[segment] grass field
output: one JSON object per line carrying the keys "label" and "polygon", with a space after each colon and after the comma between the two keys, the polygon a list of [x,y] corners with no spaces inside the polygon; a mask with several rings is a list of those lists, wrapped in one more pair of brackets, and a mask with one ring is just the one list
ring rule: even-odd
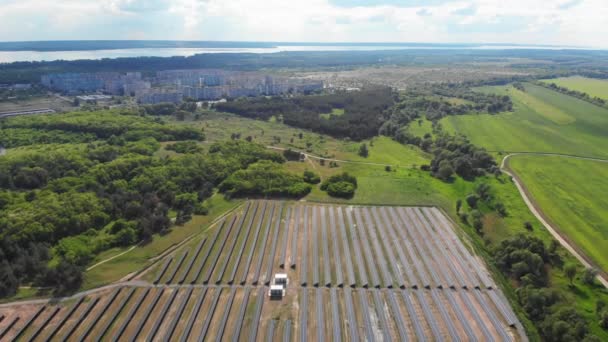
{"label": "grass field", "polygon": [[514,102],[514,111],[509,113],[454,116],[443,119],[441,123],[445,130],[455,133],[462,133],[469,137],[473,143],[487,148],[492,151],[516,151],[549,152],[587,156],[608,157],[608,137],[606,133],[608,129],[608,110],[591,104],[581,100],[552,91],[542,87],[526,84],[526,93],[522,92],[512,87],[486,87],[481,90],[511,96]]}
{"label": "grass field", "polygon": [[608,163],[551,156],[524,156],[520,155],[510,158],[509,165],[522,180],[530,192],[533,198],[540,206],[545,214],[552,222],[557,223],[561,230],[604,270],[608,270],[608,213],[608,182]]}
{"label": "grass field", "polygon": [[595,79],[578,76],[571,77],[566,77],[542,80],[542,82],[548,83],[554,83],[559,86],[578,91],[586,93],[591,96],[600,98],[608,100],[608,81],[606,80]]}

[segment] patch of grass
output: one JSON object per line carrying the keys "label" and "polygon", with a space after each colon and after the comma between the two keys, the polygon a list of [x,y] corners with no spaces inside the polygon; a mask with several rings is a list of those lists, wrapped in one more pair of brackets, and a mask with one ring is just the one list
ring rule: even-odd
{"label": "patch of grass", "polygon": [[608,181],[608,163],[551,156],[529,156],[519,155],[510,158],[509,165],[523,181],[536,203],[540,206],[547,217],[605,271],[608,271],[608,215]]}
{"label": "patch of grass", "polygon": [[515,100],[533,109],[537,113],[544,116],[547,119],[555,123],[562,125],[573,123],[576,119],[566,113],[560,108],[558,108],[549,103],[542,100],[526,92],[513,88],[510,89],[511,93],[511,97],[517,99]]}
{"label": "patch of grass", "polygon": [[[340,146],[340,150],[336,151],[335,158],[340,159],[364,162],[385,164],[400,167],[410,167],[414,165],[418,166],[424,164],[428,164],[430,160],[430,156],[423,152],[418,148],[411,145],[404,145],[397,142],[388,137],[380,136],[372,139],[361,142],[343,142]],[[361,143],[366,143],[369,151],[369,156],[366,158],[359,156],[358,151]]]}
{"label": "patch of grass", "polygon": [[[82,289],[90,289],[120,280],[129,274],[140,270],[146,267],[151,263],[150,259],[156,256],[194,234],[205,232],[211,222],[216,218],[233,208],[243,202],[238,200],[227,201],[223,196],[218,194],[209,199],[210,211],[209,215],[205,216],[194,215],[192,220],[187,223],[183,226],[177,226],[172,228],[171,232],[162,236],[158,235],[154,236],[152,241],[142,246],[138,246],[133,250],[121,256],[111,260],[90,270],[85,273],[85,282]],[[111,257],[111,254],[116,255],[128,249],[114,249],[101,255]],[[102,260],[99,256],[98,260]]]}
{"label": "patch of grass", "polygon": [[[526,84],[526,98],[532,97],[543,103],[551,104],[551,107],[539,106],[529,102],[525,102],[512,87],[484,87],[479,91],[490,91],[498,94],[513,95],[514,111],[508,113],[453,116],[442,119],[441,123],[446,131],[454,133],[461,133],[465,135],[475,144],[486,148],[492,151],[516,151],[549,152],[587,156],[608,157],[608,150],[603,146],[608,146],[608,110],[589,103],[542,87]],[[549,119],[552,114],[544,112],[550,108],[556,108],[576,120],[568,124],[559,124]]]}
{"label": "patch of grass", "polygon": [[595,79],[578,76],[571,77],[566,77],[542,80],[544,82],[548,84],[553,83],[559,86],[578,91],[586,93],[591,96],[600,98],[608,100],[608,81],[606,80]]}
{"label": "patch of grass", "polygon": [[319,116],[324,119],[328,119],[327,120],[331,118],[331,116],[341,116],[345,114],[344,109],[340,108],[333,108],[331,113],[320,114]]}
{"label": "patch of grass", "polygon": [[407,131],[415,136],[423,138],[425,134],[429,134],[433,135],[433,133],[432,122],[425,118],[423,119],[419,119],[412,122],[408,125],[406,129]]}

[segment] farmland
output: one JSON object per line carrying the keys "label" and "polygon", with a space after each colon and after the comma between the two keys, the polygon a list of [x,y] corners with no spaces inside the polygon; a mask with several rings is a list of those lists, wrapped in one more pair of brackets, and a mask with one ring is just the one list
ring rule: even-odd
{"label": "farmland", "polygon": [[474,144],[485,147],[490,151],[529,152],[550,152],[583,156],[608,157],[608,151],[604,148],[608,143],[608,139],[605,133],[608,128],[608,109],[602,108],[581,100],[541,87],[525,83],[525,93],[512,87],[485,87],[481,91],[488,91],[511,96],[514,103],[514,111],[509,113],[454,116],[446,118],[440,121],[446,131],[465,134]]}
{"label": "farmland", "polygon": [[[21,338],[46,340],[53,338],[74,341],[89,338],[96,340],[260,340],[264,337],[285,340],[372,340],[377,339],[418,340],[522,340],[522,327],[484,265],[457,236],[453,225],[440,210],[430,207],[369,207],[311,204],[271,201],[248,201],[217,224],[215,228],[175,250],[138,278],[57,303],[43,302],[0,306],[0,333],[3,339]],[[266,293],[274,273],[287,273],[289,280],[285,297],[281,300],[270,300]]]}
{"label": "farmland", "polygon": [[565,77],[561,78],[549,79],[542,80],[542,82],[549,83],[554,83],[559,86],[585,93],[593,97],[597,97],[608,101],[608,81],[606,80],[595,79],[577,76],[571,77]]}
{"label": "farmland", "polygon": [[604,270],[608,270],[608,259],[605,251],[608,247],[608,199],[605,195],[608,190],[606,179],[608,175],[608,163],[595,161],[566,158],[555,156],[536,156],[516,155],[510,159],[509,166],[521,179],[525,184],[533,198],[543,210],[544,214],[553,222],[558,223],[561,230],[597,264]]}

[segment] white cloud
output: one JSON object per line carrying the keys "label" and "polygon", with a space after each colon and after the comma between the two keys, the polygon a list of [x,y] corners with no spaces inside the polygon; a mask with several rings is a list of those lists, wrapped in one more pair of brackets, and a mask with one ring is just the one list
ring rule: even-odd
{"label": "white cloud", "polygon": [[[119,39],[127,35],[158,39],[246,40],[255,41],[348,41],[473,42],[526,43],[580,45],[608,47],[604,37],[608,36],[608,0],[463,0],[404,7],[389,5],[346,7],[333,5],[328,0],[94,0],[0,0],[0,40],[73,39]],[[106,25],[115,20],[119,20],[117,25]]]}

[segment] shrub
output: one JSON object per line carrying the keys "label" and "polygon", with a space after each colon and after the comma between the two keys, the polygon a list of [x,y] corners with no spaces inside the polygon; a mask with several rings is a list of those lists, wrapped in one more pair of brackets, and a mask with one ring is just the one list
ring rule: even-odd
{"label": "shrub", "polygon": [[355,188],[353,184],[345,181],[339,181],[341,182],[330,183],[327,188],[328,194],[333,197],[347,198],[351,198],[354,196]]}
{"label": "shrub", "polygon": [[586,268],[583,272],[581,278],[582,282],[588,285],[590,285],[594,284],[596,275],[597,275],[597,270],[596,270],[592,268]]}
{"label": "shrub", "polygon": [[307,170],[305,170],[303,174],[303,178],[306,183],[312,184],[316,184],[320,183],[320,178],[318,175],[311,171]]}
{"label": "shrub", "polygon": [[360,145],[359,150],[358,152],[359,156],[366,158],[369,156],[369,151],[367,145],[364,143]]}
{"label": "shrub", "polygon": [[284,151],[283,152],[283,157],[285,157],[285,159],[293,161],[299,161],[300,159],[301,153],[293,150],[289,148]]}
{"label": "shrub", "polygon": [[321,190],[327,191],[330,196],[344,198],[352,198],[357,187],[357,181],[355,177],[345,172],[340,174],[331,176],[321,184]]}
{"label": "shrub", "polygon": [[471,194],[466,197],[466,201],[470,208],[477,208],[477,205],[479,198],[478,196],[474,194]]}

